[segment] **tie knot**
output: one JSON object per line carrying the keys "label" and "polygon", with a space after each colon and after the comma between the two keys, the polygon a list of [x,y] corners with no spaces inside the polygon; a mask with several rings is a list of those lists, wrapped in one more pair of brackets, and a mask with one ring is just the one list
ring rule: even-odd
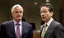
{"label": "tie knot", "polygon": [[44,27],[47,27],[49,25],[45,24]]}
{"label": "tie knot", "polygon": [[16,25],[21,25],[18,23],[16,23]]}

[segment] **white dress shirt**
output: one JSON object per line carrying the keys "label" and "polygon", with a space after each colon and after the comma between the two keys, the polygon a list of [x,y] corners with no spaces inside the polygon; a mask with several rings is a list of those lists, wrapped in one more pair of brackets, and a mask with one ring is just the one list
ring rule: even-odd
{"label": "white dress shirt", "polygon": [[52,16],[49,21],[46,23],[45,24],[49,25],[46,27],[46,31],[47,30],[53,20]]}
{"label": "white dress shirt", "polygon": [[[22,21],[19,22],[20,26],[19,24],[20,30],[20,35],[22,35]],[[14,24],[15,34],[16,32],[17,24],[16,26],[17,22],[14,20],[13,19]]]}
{"label": "white dress shirt", "polygon": [[[48,26],[46,28],[46,32],[48,28],[53,20],[52,16],[49,21],[46,23],[45,21],[44,25],[47,24]],[[41,36],[42,38],[42,33]],[[42,26],[43,26],[43,25],[42,24]]]}

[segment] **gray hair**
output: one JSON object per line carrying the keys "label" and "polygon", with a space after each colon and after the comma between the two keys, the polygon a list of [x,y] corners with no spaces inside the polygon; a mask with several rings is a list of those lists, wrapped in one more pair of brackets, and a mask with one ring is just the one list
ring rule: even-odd
{"label": "gray hair", "polygon": [[13,13],[14,9],[17,7],[21,7],[23,10],[23,7],[19,4],[14,5],[11,9],[11,13]]}

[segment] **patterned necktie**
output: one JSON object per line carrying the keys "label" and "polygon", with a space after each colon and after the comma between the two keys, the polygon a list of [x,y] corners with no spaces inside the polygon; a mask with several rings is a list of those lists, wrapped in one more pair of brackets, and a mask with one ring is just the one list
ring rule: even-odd
{"label": "patterned necktie", "polygon": [[19,25],[21,24],[17,23],[16,26],[17,24],[16,33],[16,38],[20,38],[20,29]]}
{"label": "patterned necktie", "polygon": [[46,23],[43,27],[42,36],[42,38],[44,38],[44,36],[46,32],[47,25]]}

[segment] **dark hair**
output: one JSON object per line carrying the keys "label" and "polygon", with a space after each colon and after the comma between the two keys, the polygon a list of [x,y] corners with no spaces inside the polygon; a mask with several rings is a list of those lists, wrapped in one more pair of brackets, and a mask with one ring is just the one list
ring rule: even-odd
{"label": "dark hair", "polygon": [[40,8],[44,6],[48,7],[49,8],[49,12],[53,12],[53,8],[51,4],[49,3],[44,3],[46,4],[42,4],[40,7]]}

